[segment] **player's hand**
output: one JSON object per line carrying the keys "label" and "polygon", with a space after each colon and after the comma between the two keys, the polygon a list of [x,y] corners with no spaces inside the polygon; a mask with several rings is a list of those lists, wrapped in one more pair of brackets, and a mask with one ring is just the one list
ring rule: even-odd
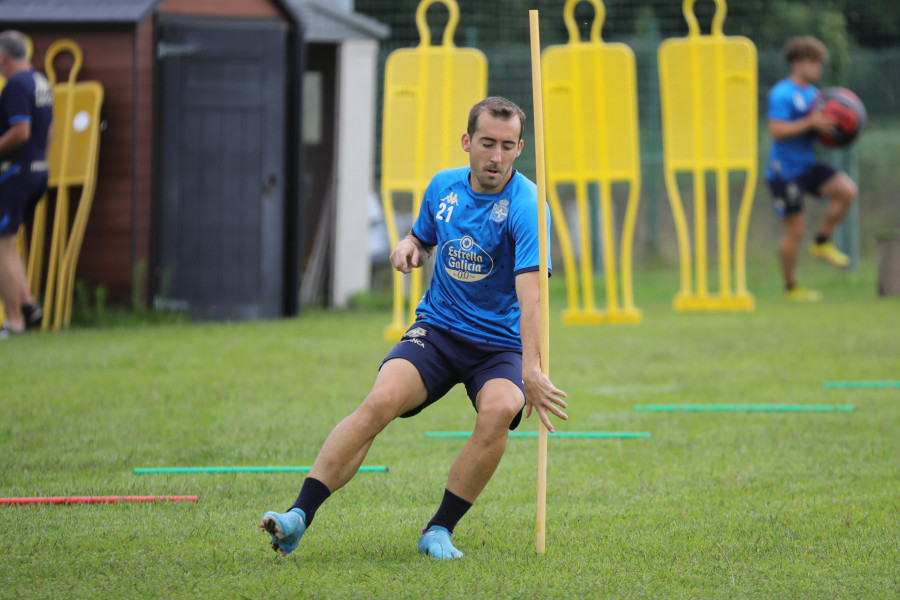
{"label": "player's hand", "polygon": [[568,420],[568,416],[562,409],[567,408],[567,403],[562,399],[567,396],[565,392],[556,388],[549,378],[541,370],[535,373],[523,374],[526,397],[526,408],[525,417],[529,419],[533,410],[537,412],[539,418],[550,433],[555,432],[549,417],[551,413],[560,419]]}
{"label": "player's hand", "polygon": [[820,110],[814,110],[807,116],[810,128],[817,132],[832,136],[835,133],[836,123],[828,117]]}
{"label": "player's hand", "polygon": [[413,268],[417,268],[423,265],[428,256],[427,252],[418,240],[408,234],[404,239],[400,241],[390,254],[390,260],[393,268],[406,274],[410,273]]}

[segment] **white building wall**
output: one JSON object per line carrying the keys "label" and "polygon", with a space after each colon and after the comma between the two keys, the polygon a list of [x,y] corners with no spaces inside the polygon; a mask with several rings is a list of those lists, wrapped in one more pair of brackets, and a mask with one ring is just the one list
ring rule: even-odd
{"label": "white building wall", "polygon": [[368,250],[369,226],[368,201],[373,188],[374,145],[376,94],[376,74],[378,45],[375,40],[348,40],[341,43],[338,53],[337,96],[339,105],[337,111],[335,224],[331,281],[331,306],[339,308],[346,307],[352,294],[369,290],[371,281],[371,268]]}

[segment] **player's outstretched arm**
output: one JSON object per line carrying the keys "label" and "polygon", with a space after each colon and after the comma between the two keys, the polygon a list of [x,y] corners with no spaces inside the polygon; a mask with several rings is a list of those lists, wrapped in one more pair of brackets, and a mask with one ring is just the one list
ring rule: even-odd
{"label": "player's outstretched arm", "polygon": [[516,278],[516,290],[521,312],[520,333],[523,348],[523,379],[526,396],[526,418],[530,417],[532,411],[536,411],[538,416],[550,433],[554,431],[548,414],[551,414],[566,421],[569,416],[562,410],[568,407],[563,398],[567,397],[565,392],[555,387],[551,380],[542,372],[540,362],[540,304],[539,271],[519,274]]}
{"label": "player's outstretched arm", "polygon": [[422,243],[419,239],[410,232],[404,239],[400,240],[391,253],[390,260],[393,268],[407,274],[411,272],[413,268],[422,267],[430,256],[430,251]]}

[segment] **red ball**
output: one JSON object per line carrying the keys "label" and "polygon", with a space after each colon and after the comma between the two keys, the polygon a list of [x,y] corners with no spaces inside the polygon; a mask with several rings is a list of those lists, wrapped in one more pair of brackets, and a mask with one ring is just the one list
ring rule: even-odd
{"label": "red ball", "polygon": [[865,107],[856,94],[846,88],[840,87],[830,87],[821,91],[814,103],[814,110],[821,110],[825,116],[836,124],[831,134],[819,133],[818,138],[820,142],[828,146],[835,147],[847,146],[855,140],[867,122],[867,113]]}

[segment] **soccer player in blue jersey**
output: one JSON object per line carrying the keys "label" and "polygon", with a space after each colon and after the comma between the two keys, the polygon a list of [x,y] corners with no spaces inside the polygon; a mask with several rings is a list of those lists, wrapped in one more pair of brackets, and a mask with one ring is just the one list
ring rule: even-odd
{"label": "soccer player in blue jersey", "polygon": [[8,338],[40,323],[43,312],[31,295],[27,282],[24,265],[15,248],[15,240],[19,227],[34,209],[47,187],[48,177],[46,154],[52,136],[53,98],[51,86],[45,77],[33,69],[27,57],[27,47],[23,36],[17,31],[5,31],[0,34],[0,72],[7,80],[0,96],[0,295],[4,304],[6,319],[0,330],[0,339]]}
{"label": "soccer player in blue jersey", "polygon": [[850,261],[830,240],[833,230],[842,219],[858,193],[856,185],[848,175],[817,159],[813,145],[818,132],[828,133],[835,125],[819,110],[812,108],[818,91],[815,85],[820,80],[823,62],[829,57],[823,42],[811,36],[792,37],[784,46],[783,55],[790,67],[790,75],[776,84],[768,93],[768,122],[772,142],[765,173],[771,191],[775,213],[783,222],[783,232],[779,248],[787,299],[798,301],[817,301],[822,297],[818,292],[796,285],[795,270],[798,252],[805,231],[805,217],[803,213],[803,198],[806,193],[830,199],[814,241],[809,248],[810,254],[839,267],[846,267]]}
{"label": "soccer player in blue jersey", "polygon": [[335,427],[323,445],[293,506],[286,513],[266,512],[259,526],[271,535],[271,547],[285,555],[294,550],[321,504],[355,475],[375,437],[395,418],[413,416],[444,396],[455,384],[463,383],[477,415],[473,433],[452,464],[441,504],[418,540],[418,552],[438,558],[457,558],[463,555],[449,540],[453,530],[490,480],[504,453],[508,431],[518,426],[524,409],[526,418],[534,411],[551,432],[550,414],[566,420],[564,395],[540,369],[540,309],[538,235],[549,236],[549,230],[538,232],[536,185],[512,168],[522,150],[525,115],[517,105],[504,98],[490,97],[472,107],[461,142],[471,166],[442,171],[433,178],[425,193],[419,215],[410,233],[394,247],[390,259],[394,268],[404,273],[423,266],[433,253],[436,263],[432,280],[417,309],[417,320],[383,361],[371,391],[358,408]]}

